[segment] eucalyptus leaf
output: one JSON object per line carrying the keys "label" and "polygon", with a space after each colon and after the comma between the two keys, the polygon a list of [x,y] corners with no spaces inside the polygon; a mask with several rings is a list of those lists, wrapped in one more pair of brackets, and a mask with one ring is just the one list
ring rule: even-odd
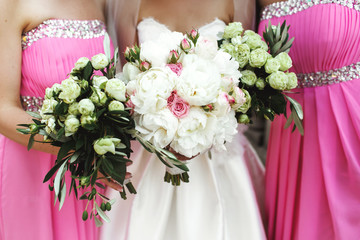
{"label": "eucalyptus leaf", "polygon": [[31,134],[31,135],[28,142],[27,148],[28,152],[32,147],[34,143],[34,138],[35,134]]}
{"label": "eucalyptus leaf", "polygon": [[293,117],[294,121],[295,124],[298,129],[298,130],[301,135],[304,135],[304,129],[302,123],[302,122],[299,118],[298,114],[297,114],[294,112],[292,112]]}
{"label": "eucalyptus leaf", "polygon": [[287,129],[291,124],[293,120],[293,114],[290,114],[290,115],[287,120],[284,126],[285,129]]}
{"label": "eucalyptus leaf", "polygon": [[113,200],[112,198],[109,202],[112,206],[116,201],[115,197]]}
{"label": "eucalyptus leaf", "polygon": [[64,175],[64,169],[66,172],[66,168],[65,167],[67,163],[67,161],[64,161],[63,163],[58,170],[54,180],[54,184],[55,196],[58,197],[59,192],[60,194],[61,186],[61,181]]}
{"label": "eucalyptus leaf", "polygon": [[30,115],[32,117],[37,119],[41,119],[41,115],[39,113],[30,111],[26,111],[26,113]]}
{"label": "eucalyptus leaf", "polygon": [[110,41],[109,35],[106,32],[105,34],[103,43],[104,49],[105,54],[108,59],[109,63],[111,60],[111,56]]}
{"label": "eucalyptus leaf", "polygon": [[43,183],[47,182],[49,179],[50,181],[50,179],[60,167],[61,166],[65,163],[63,162],[66,162],[66,160],[62,161],[58,161],[55,166],[50,169],[50,170],[46,175],[43,181]]}
{"label": "eucalyptus leaf", "polygon": [[77,160],[81,153],[80,152],[76,152],[71,156],[70,161],[70,163],[73,163]]}
{"label": "eucalyptus leaf", "polygon": [[95,222],[96,226],[96,227],[100,227],[104,224],[96,217],[94,217]]}
{"label": "eucalyptus leaf", "polygon": [[62,187],[60,196],[59,211],[60,211],[63,206],[66,196],[66,182],[64,182],[64,185]]}
{"label": "eucalyptus leaf", "polygon": [[284,96],[289,100],[291,104],[294,108],[299,118],[299,119],[303,120],[303,112],[301,104],[300,104],[294,99],[286,95]]}

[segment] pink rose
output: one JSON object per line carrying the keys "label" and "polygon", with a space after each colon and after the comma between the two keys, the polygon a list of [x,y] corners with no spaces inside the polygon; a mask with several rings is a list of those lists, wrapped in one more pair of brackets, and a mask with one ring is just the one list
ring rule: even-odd
{"label": "pink rose", "polygon": [[181,63],[178,63],[174,64],[169,64],[165,65],[168,66],[173,72],[177,74],[177,76],[180,76],[183,68]]}
{"label": "pink rose", "polygon": [[131,98],[130,96],[128,100],[125,104],[125,105],[127,108],[131,108],[130,113],[130,115],[133,115],[135,106],[133,102],[132,103]]}
{"label": "pink rose", "polygon": [[187,116],[189,112],[190,105],[184,100],[182,98],[178,97],[173,103],[171,106],[170,111],[178,118],[182,118]]}
{"label": "pink rose", "polygon": [[189,41],[185,38],[181,41],[180,45],[181,49],[186,52],[187,52],[191,49],[191,45]]}
{"label": "pink rose", "polygon": [[175,90],[173,91],[172,92],[170,96],[167,100],[167,105],[169,109],[170,109],[172,105],[177,98],[178,98],[177,91]]}

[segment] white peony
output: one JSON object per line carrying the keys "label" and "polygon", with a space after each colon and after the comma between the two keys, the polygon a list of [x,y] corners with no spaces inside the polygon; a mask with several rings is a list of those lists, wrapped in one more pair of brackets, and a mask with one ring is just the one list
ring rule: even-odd
{"label": "white peony", "polygon": [[239,83],[239,79],[241,76],[241,74],[239,70],[239,64],[235,59],[231,57],[231,55],[227,53],[222,51],[218,51],[214,59],[214,61],[218,69],[220,74],[224,77],[228,77],[232,79],[234,85],[236,85]]}
{"label": "white peony", "polygon": [[173,141],[170,146],[177,152],[189,158],[194,156],[207,150],[211,147],[214,140],[214,135],[217,127],[216,122],[217,124],[216,118],[213,114],[207,113],[200,108],[195,107],[191,108],[187,117],[180,119],[178,128],[177,133]]}
{"label": "white peony", "polygon": [[109,95],[111,97],[119,101],[125,101],[126,99],[125,92],[126,94],[126,87],[124,83],[124,82],[119,79],[115,78],[108,80],[106,84],[105,90]]}
{"label": "white peony", "polygon": [[207,61],[204,59],[192,54],[187,54],[189,55],[184,56],[183,63],[183,70],[177,85],[178,94],[191,105],[202,106],[215,102],[218,93],[221,85],[221,76],[216,65],[211,61]]}
{"label": "white peony", "polygon": [[203,58],[211,60],[212,59],[216,56],[218,48],[218,44],[216,38],[206,37],[200,36],[195,47],[195,54]]}
{"label": "white peony", "polygon": [[179,49],[179,45],[184,36],[182,33],[176,32],[165,32],[167,33],[162,33],[154,39],[150,39],[143,42],[140,46],[141,51],[140,52],[140,57],[142,61],[146,60],[151,63],[152,67],[162,67],[166,65],[168,56],[170,51]]}
{"label": "white peony", "polygon": [[150,70],[138,75],[134,81],[129,82],[128,87],[131,87],[131,92],[136,94],[131,96],[131,100],[135,107],[135,111],[141,114],[158,111],[162,109],[167,106],[167,99],[170,95],[174,88],[177,75],[168,68],[151,68]]}
{"label": "white peony", "polygon": [[224,92],[220,91],[219,96],[218,94],[217,100],[214,104],[214,109],[211,113],[218,117],[220,117],[224,116],[230,112],[231,111],[231,107],[229,101],[229,96],[227,92]]}
{"label": "white peony", "polygon": [[136,125],[136,129],[144,138],[152,143],[157,147],[163,148],[169,145],[175,136],[176,131],[178,127],[178,119],[171,112],[168,108],[164,108],[164,109],[158,112],[154,113],[150,113],[142,115],[136,114],[134,118]]}
{"label": "white peony", "polygon": [[226,142],[231,142],[233,138],[238,131],[237,132],[237,127],[238,125],[237,120],[235,117],[235,112],[236,111],[232,110],[227,114],[222,117],[218,118],[217,119],[217,126],[222,126],[217,128],[216,127],[216,131],[213,144],[214,148],[219,151],[222,150],[226,150],[225,143]]}

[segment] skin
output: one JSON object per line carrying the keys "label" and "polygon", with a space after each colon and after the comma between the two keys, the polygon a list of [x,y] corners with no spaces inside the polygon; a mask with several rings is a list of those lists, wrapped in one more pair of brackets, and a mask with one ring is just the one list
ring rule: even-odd
{"label": "skin", "polygon": [[[10,139],[22,145],[26,146],[30,136],[21,134],[16,131],[17,124],[24,123],[31,123],[31,117],[23,110],[19,99],[21,82],[21,60],[22,56],[21,39],[22,33],[30,30],[37,26],[45,20],[53,18],[62,19],[92,20],[96,19],[105,21],[104,13],[105,4],[105,0],[41,0],[0,0],[0,9],[2,9],[0,16],[0,47],[0,70],[1,74],[0,83],[0,133]],[[57,155],[58,148],[49,144],[35,143],[33,149]],[[117,190],[121,190],[121,186],[112,182],[104,181],[105,184]],[[41,135],[37,140],[42,140]]]}
{"label": "skin", "polygon": [[258,2],[261,8],[262,8],[270,4],[278,2],[282,2],[281,1],[275,0],[258,0]]}

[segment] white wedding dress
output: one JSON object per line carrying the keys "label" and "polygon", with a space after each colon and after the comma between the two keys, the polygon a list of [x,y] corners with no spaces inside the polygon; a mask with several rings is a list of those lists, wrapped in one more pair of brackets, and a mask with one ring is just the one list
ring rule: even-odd
{"label": "white wedding dress", "polygon": [[[134,163],[128,168],[133,175],[132,181],[139,192],[135,195],[128,194],[128,200],[120,199],[119,193],[109,189],[106,195],[112,198],[118,198],[108,215],[111,219],[111,223],[106,223],[102,226],[100,239],[105,240],[233,240],[241,239],[246,240],[258,240],[265,239],[264,229],[261,216],[264,186],[264,170],[254,150],[240,131],[231,143],[227,143],[227,152],[213,152],[210,160],[207,153],[201,155],[188,162],[190,183],[183,183],[176,187],[163,181],[165,167],[158,158],[144,150],[139,144],[135,143],[135,151],[131,158]],[[140,43],[148,39],[156,38],[160,33],[170,30],[164,25],[151,18],[146,18],[137,25],[138,38]],[[207,24],[199,29],[200,34],[216,36],[219,31],[223,31],[225,24],[221,20],[217,19],[211,23]]]}

